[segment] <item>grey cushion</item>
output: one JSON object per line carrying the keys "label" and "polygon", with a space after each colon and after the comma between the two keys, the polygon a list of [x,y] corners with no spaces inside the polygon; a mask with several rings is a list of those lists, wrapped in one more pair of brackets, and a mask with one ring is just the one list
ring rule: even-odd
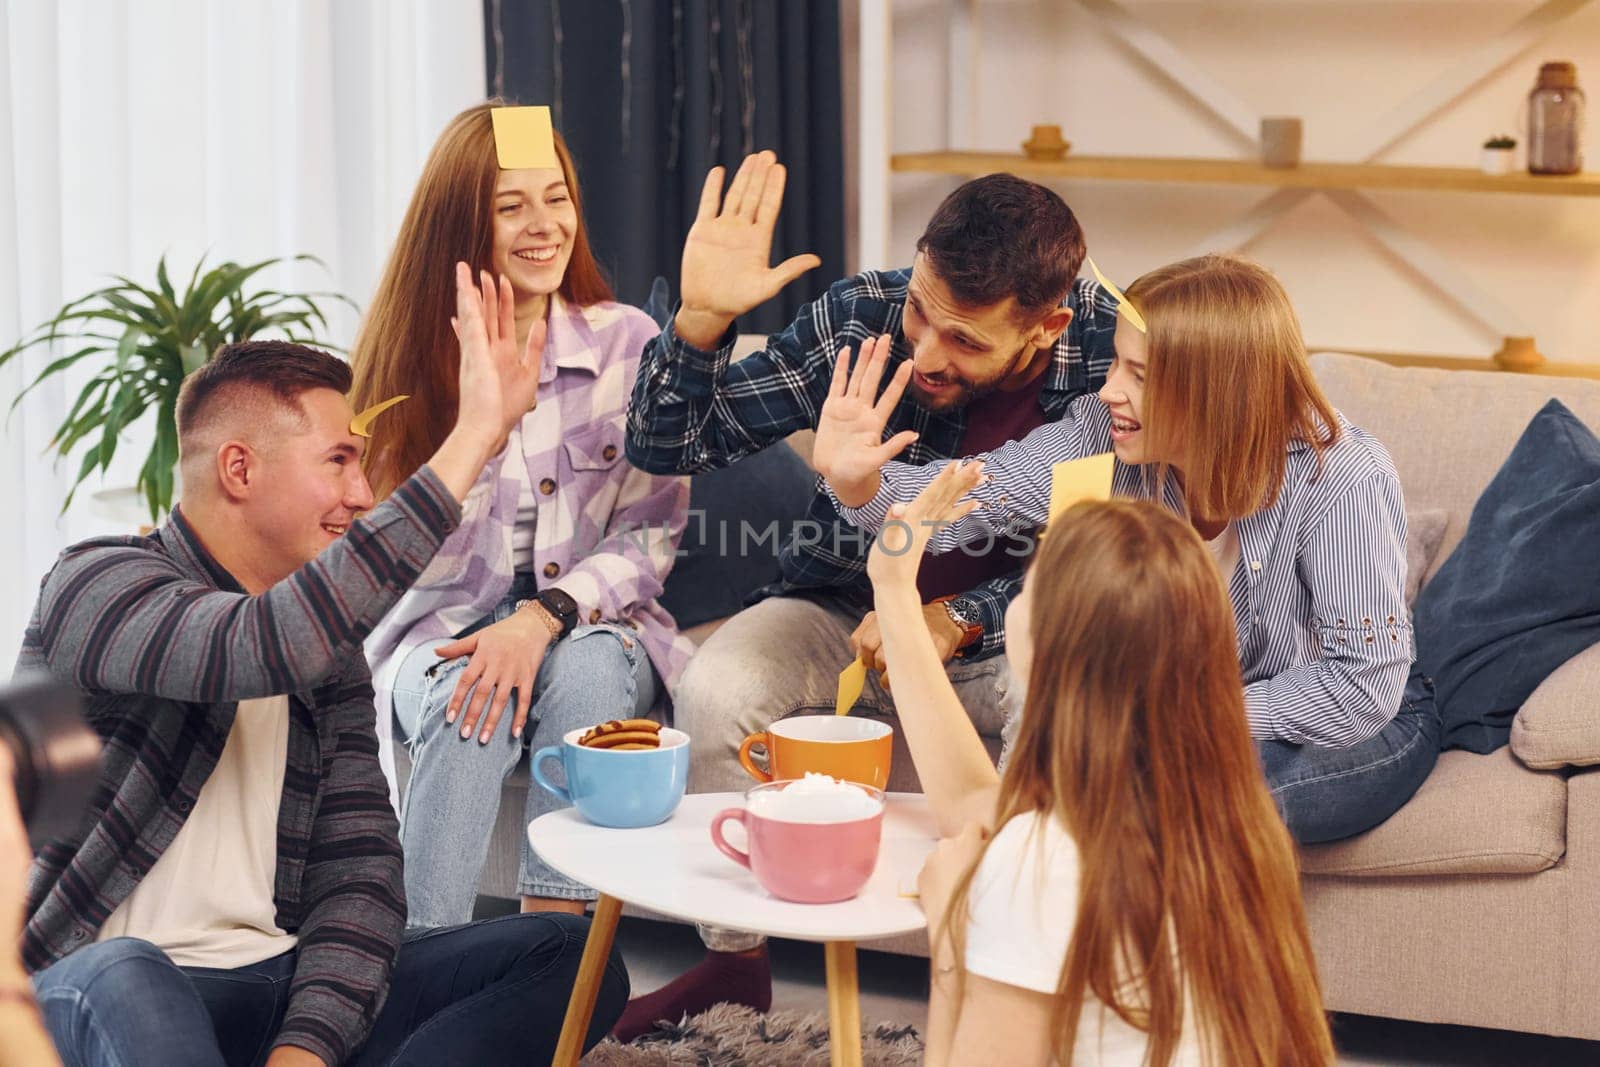
{"label": "grey cushion", "polygon": [[1560,774],[1525,770],[1507,748],[1487,755],[1457,751],[1442,753],[1433,772],[1410,801],[1386,822],[1363,834],[1339,842],[1303,848],[1300,867],[1304,873],[1353,877],[1383,877],[1452,874],[1526,874],[1545,870],[1560,860],[1566,849],[1567,782]]}
{"label": "grey cushion", "polygon": [[1593,646],[1575,656],[1549,675],[1527,700],[1516,716],[1511,729],[1511,746],[1514,753],[1530,768],[1552,769],[1567,766],[1592,766],[1600,763],[1600,646]]}
{"label": "grey cushion", "polygon": [[1408,508],[1445,510],[1450,519],[1432,568],[1436,572],[1465,532],[1472,505],[1501,466],[1533,416],[1551,396],[1558,396],[1588,426],[1600,428],[1600,381],[1540,375],[1391,366],[1372,359],[1324,351],[1311,357],[1312,368],[1331,401],[1355,424],[1373,433],[1389,450],[1400,475]]}
{"label": "grey cushion", "polygon": [[1446,528],[1448,515],[1442,508],[1413,510],[1406,508],[1407,535],[1406,540],[1407,576],[1404,591],[1404,601],[1408,608],[1414,605],[1423,580],[1435,558]]}

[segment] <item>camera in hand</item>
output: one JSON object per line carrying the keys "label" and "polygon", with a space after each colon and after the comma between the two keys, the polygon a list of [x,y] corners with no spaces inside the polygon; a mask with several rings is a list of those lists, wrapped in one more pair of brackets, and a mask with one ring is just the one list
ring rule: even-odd
{"label": "camera in hand", "polygon": [[66,836],[78,827],[100,772],[101,742],[83,719],[81,694],[74,688],[44,679],[26,680],[0,689],[0,744],[10,749],[15,769],[14,784],[31,845],[36,849],[51,839]]}

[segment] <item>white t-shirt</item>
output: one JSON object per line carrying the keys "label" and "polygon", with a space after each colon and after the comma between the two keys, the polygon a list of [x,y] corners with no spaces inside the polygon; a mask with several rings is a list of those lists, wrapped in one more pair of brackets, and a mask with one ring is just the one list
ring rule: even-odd
{"label": "white t-shirt", "polygon": [[512,528],[512,543],[513,570],[521,572],[533,570],[534,550],[534,536],[537,524],[537,501],[533,484],[530,480],[524,482],[519,497],[516,521]]}
{"label": "white t-shirt", "polygon": [[276,926],[274,896],[278,819],[286,767],[289,717],[288,696],[241,701],[222,753],[182,827],[133,892],[110,914],[97,935],[97,941],[122,936],[142,938],[160,947],[177,965],[231,969],[256,963],[295,948],[297,938]]}
{"label": "white t-shirt", "polygon": [[[968,971],[985,979],[1054,996],[1058,987],[1079,902],[1080,868],[1075,843],[1057,819],[1037,814],[1016,816],[1003,826],[988,848],[971,882],[965,963]],[[1089,994],[1086,998],[1071,1062],[1077,1065],[1125,1065],[1139,1067],[1145,1062],[1148,1035],[1131,1026]],[[1200,1067],[1200,1046],[1188,1022],[1173,1062],[1174,1067]]]}
{"label": "white t-shirt", "polygon": [[1206,542],[1215,560],[1225,588],[1229,583],[1233,573],[1237,569],[1241,555],[1241,546],[1236,522],[1230,521],[1216,537]]}

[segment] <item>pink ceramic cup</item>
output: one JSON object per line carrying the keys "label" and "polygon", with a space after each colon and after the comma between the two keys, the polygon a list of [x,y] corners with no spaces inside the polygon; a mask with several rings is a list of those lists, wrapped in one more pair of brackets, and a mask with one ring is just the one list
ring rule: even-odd
{"label": "pink ceramic cup", "polygon": [[[883,792],[868,786],[856,786],[877,802],[873,815],[836,821],[791,821],[786,818],[765,817],[746,808],[726,808],[711,819],[710,832],[714,845],[731,859],[750,869],[759,884],[776,898],[799,903],[831,903],[855,897],[873,874],[879,851],[883,812]],[[746,830],[748,853],[731,846],[723,836],[723,826],[730,821],[739,821]],[[746,792],[747,804],[762,791],[782,790],[792,783],[786,780],[760,785]]]}

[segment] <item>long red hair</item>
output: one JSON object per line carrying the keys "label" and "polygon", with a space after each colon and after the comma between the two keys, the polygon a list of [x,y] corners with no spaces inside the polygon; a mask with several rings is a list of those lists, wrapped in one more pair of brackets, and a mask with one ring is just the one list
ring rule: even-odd
{"label": "long red hair", "polygon": [[[1293,846],[1269,795],[1248,730],[1231,609],[1211,555],[1190,525],[1151,502],[1118,501],[1077,505],[1052,524],[1028,576],[1035,650],[1019,732],[1000,786],[995,826],[1033,811],[1061,820],[1080,853],[1081,880],[1070,945],[1060,976],[1054,1018],[1056,1055],[1068,1063],[1089,994],[1149,1036],[1149,1065],[1170,1064],[1188,1019],[1208,1063],[1224,1067],[1295,1067],[1330,1064],[1334,1054],[1303,910]],[[954,938],[958,967],[963,959],[970,869],[959,885],[940,935]]]}
{"label": "long red hair", "polygon": [[[459,349],[448,322],[455,308],[454,264],[464,261],[476,270],[492,270],[494,192],[499,174],[490,111],[502,101],[490,100],[461,112],[444,129],[426,161],[381,280],[352,348],[352,407],[358,411],[400,393],[419,397],[421,402],[398,405],[378,422],[379,434],[365,461],[366,474],[379,500],[418,469],[444,440],[456,419]],[[593,254],[584,221],[577,173],[562,136],[555,133],[555,148],[578,218],[573,251],[558,293],[571,304],[588,305],[615,298]]]}

